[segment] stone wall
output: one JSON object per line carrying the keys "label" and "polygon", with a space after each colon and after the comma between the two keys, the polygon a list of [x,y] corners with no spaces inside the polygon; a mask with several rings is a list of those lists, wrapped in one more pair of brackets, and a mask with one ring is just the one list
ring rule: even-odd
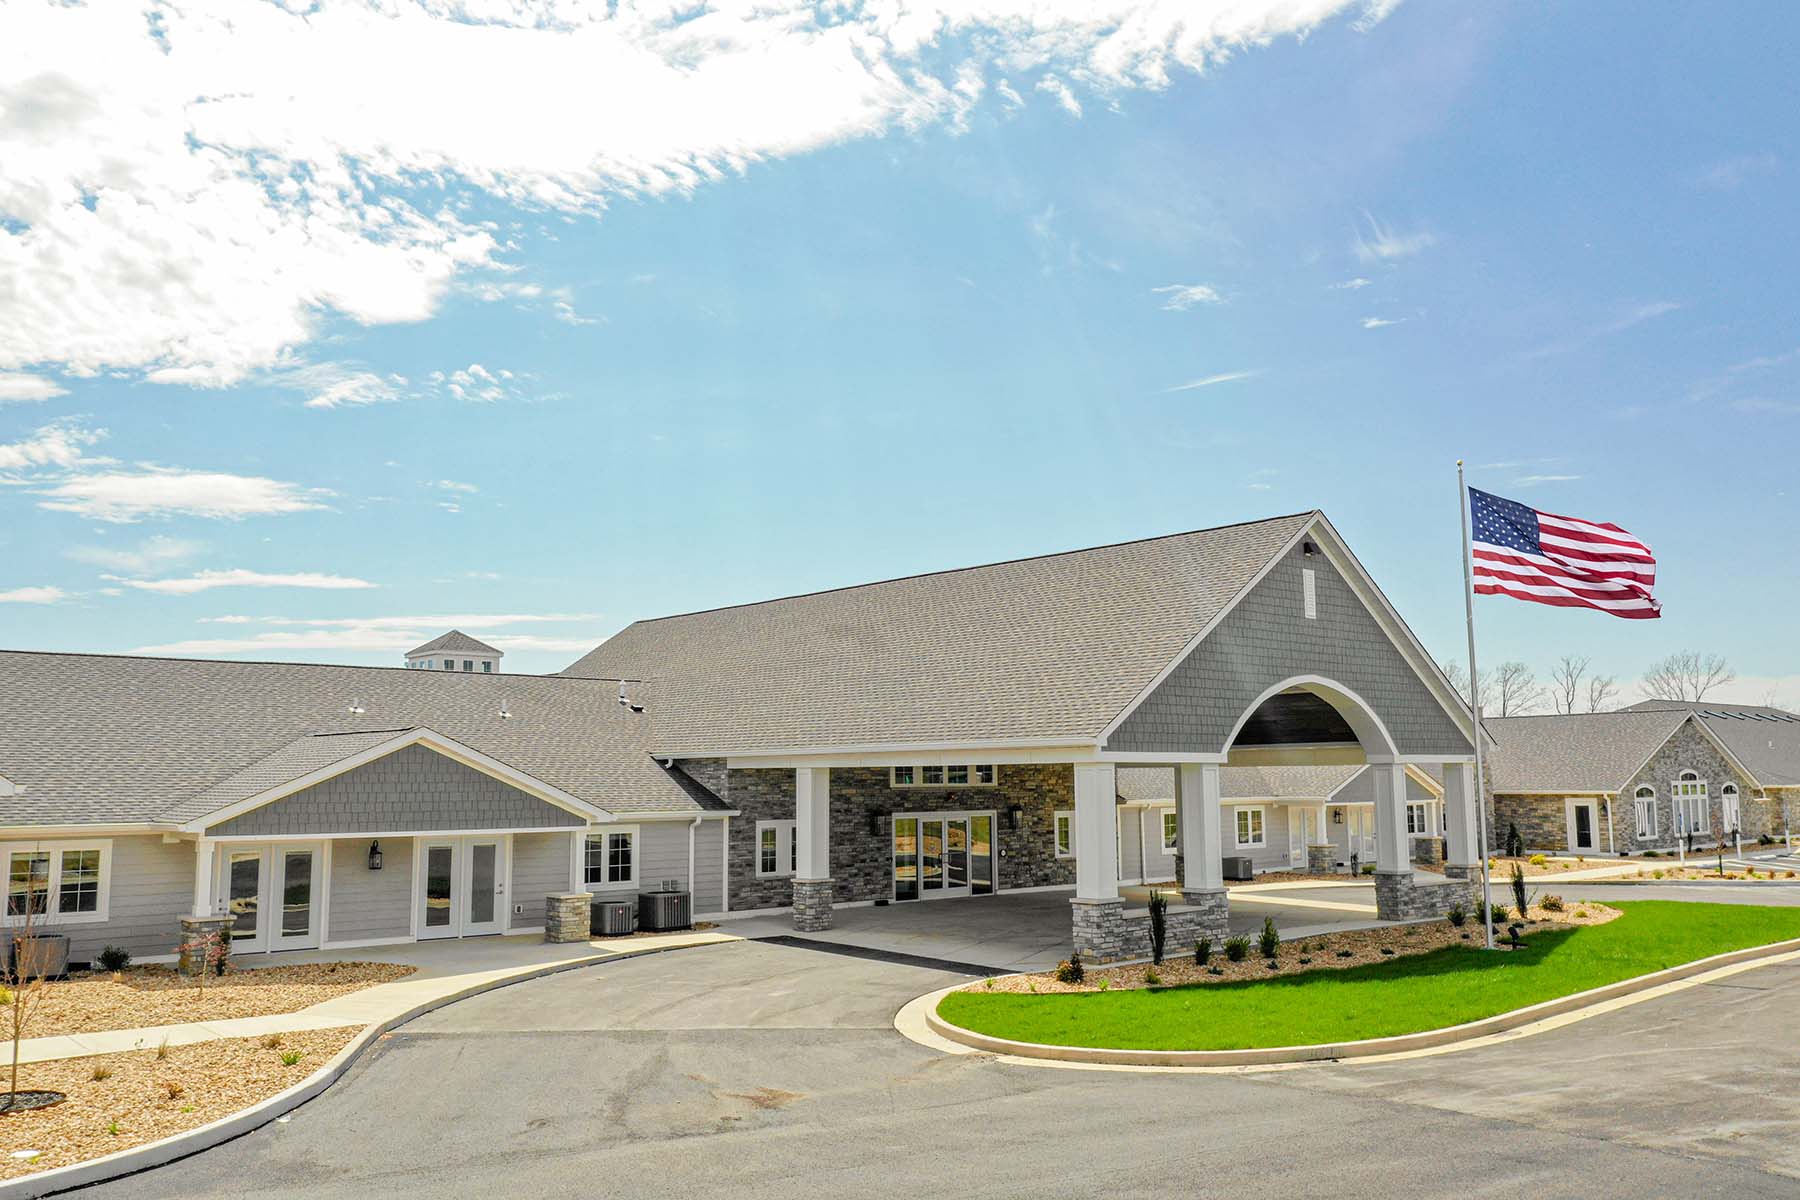
{"label": "stone wall", "polygon": [[1560,796],[1524,796],[1503,794],[1493,798],[1493,826],[1489,832],[1494,854],[1502,852],[1505,846],[1509,827],[1516,826],[1527,852],[1566,849],[1568,838],[1564,798]]}
{"label": "stone wall", "polygon": [[1408,874],[1377,873],[1375,877],[1378,917],[1383,920],[1414,921],[1443,918],[1452,907],[1461,906],[1467,911],[1473,904],[1472,890],[1468,882],[1461,879],[1446,877],[1441,881]]}
{"label": "stone wall", "polygon": [[[892,813],[897,812],[994,811],[997,848],[996,877],[1000,889],[1074,885],[1075,860],[1055,857],[1053,813],[1073,808],[1073,770],[1068,764],[997,766],[995,787],[892,788],[887,769],[834,768],[831,773],[831,871],[836,902],[883,899],[892,896]],[[730,909],[741,910],[789,906],[794,898],[791,878],[759,878],[756,874],[756,823],[760,820],[791,820],[796,817],[793,770],[725,769],[717,760],[683,761],[682,768],[742,814],[730,820]],[[1019,829],[1013,829],[1007,812],[1016,804],[1022,809]]]}
{"label": "stone wall", "polygon": [[[1713,845],[1713,833],[1723,829],[1722,785],[1733,781],[1739,790],[1743,837],[1749,841],[1767,830],[1767,808],[1752,804],[1753,788],[1750,781],[1737,772],[1706,736],[1691,721],[1682,725],[1620,792],[1614,803],[1615,836],[1619,850],[1674,849],[1679,844],[1673,814],[1672,785],[1682,771],[1691,770],[1708,783],[1709,831],[1696,837],[1696,847]],[[1637,840],[1633,807],[1635,791],[1645,785],[1656,791],[1657,837],[1643,841]]]}
{"label": "stone wall", "polygon": [[[1151,951],[1149,910],[1140,908],[1126,909],[1124,900],[1095,901],[1078,899],[1071,901],[1073,948],[1089,961],[1100,963],[1149,958]],[[1198,938],[1210,938],[1216,953],[1228,935],[1228,898],[1224,889],[1209,893],[1184,893],[1180,902],[1172,902],[1165,913],[1165,959],[1189,956]]]}

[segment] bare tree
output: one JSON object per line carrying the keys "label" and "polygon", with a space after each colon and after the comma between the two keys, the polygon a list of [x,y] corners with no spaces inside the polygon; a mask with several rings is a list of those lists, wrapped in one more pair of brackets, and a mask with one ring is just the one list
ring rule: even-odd
{"label": "bare tree", "polygon": [[1576,712],[1582,694],[1581,685],[1590,665],[1590,659],[1586,656],[1565,654],[1551,671],[1551,686],[1547,689],[1553,708],[1557,713],[1566,715]]}
{"label": "bare tree", "polygon": [[9,943],[6,968],[0,973],[5,985],[0,987],[0,1002],[6,1010],[5,1020],[12,1047],[9,1088],[0,1101],[0,1112],[8,1111],[19,1102],[19,1072],[22,1043],[39,1003],[46,993],[50,955],[40,925],[48,905],[48,868],[47,859],[42,877],[29,869],[23,894],[15,892],[8,896],[7,913],[14,922],[6,932]]}
{"label": "bare tree", "polygon": [[1617,698],[1619,691],[1615,675],[1594,675],[1588,679],[1587,694],[1587,710],[1591,712],[1602,712],[1608,710],[1608,706]]}
{"label": "bare tree", "polygon": [[1710,692],[1735,680],[1736,674],[1722,656],[1691,651],[1676,652],[1655,663],[1645,672],[1640,687],[1646,698],[1699,702]]}
{"label": "bare tree", "polygon": [[[1460,662],[1454,659],[1447,659],[1440,662],[1440,668],[1448,679],[1453,687],[1466,703],[1472,703],[1467,671]],[[1493,715],[1492,710],[1494,702],[1494,685],[1492,671],[1483,675],[1481,682],[1481,707],[1484,716]]]}
{"label": "bare tree", "polygon": [[1498,706],[1497,715],[1501,717],[1521,715],[1529,712],[1539,704],[1544,691],[1536,682],[1535,672],[1521,660],[1511,660],[1501,664],[1493,671],[1493,687]]}

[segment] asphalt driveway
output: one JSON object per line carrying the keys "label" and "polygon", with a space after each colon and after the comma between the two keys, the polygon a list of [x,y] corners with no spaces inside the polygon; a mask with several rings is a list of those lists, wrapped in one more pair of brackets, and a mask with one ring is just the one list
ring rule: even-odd
{"label": "asphalt driveway", "polygon": [[1413,1061],[1230,1075],[1100,1072],[1002,1064],[982,1055],[943,1056],[899,1037],[889,1022],[903,1001],[960,976],[801,946],[740,942],[609,964],[503,989],[424,1017],[385,1039],[338,1085],[282,1122],[190,1159],[92,1190],[97,1197],[206,1197],[535,1196],[680,1197],[909,1196],[946,1190],[996,1196],[1328,1195],[1370,1190],[1396,1197],[1658,1195],[1795,1196],[1800,1183],[1800,1053],[1789,1034],[1800,1009],[1800,967],[1769,967],[1497,1048]]}

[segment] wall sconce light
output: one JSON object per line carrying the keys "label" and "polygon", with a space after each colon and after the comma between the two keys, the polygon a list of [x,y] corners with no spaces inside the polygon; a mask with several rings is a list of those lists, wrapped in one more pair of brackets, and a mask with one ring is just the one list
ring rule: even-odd
{"label": "wall sconce light", "polygon": [[883,815],[880,811],[871,809],[868,814],[868,832],[870,837],[880,837],[883,827]]}
{"label": "wall sconce light", "polygon": [[1303,556],[1309,559],[1313,558],[1317,552],[1317,548],[1315,544],[1310,541],[1303,541],[1302,546],[1302,550]]}
{"label": "wall sconce light", "polygon": [[1333,811],[1331,821],[1333,825],[1344,825],[1344,817],[1343,810],[1338,809]]}
{"label": "wall sconce light", "polygon": [[373,871],[381,871],[383,866],[383,855],[378,840],[372,841],[368,854],[368,870]]}
{"label": "wall sconce light", "polygon": [[1022,827],[1023,809],[1020,804],[1013,804],[1006,810],[1010,829],[1016,831]]}

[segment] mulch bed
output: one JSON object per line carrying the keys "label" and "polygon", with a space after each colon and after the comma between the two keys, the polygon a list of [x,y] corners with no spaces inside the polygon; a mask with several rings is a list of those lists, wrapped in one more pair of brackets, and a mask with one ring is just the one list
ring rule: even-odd
{"label": "mulch bed", "polygon": [[[261,1038],[220,1040],[166,1048],[164,1052],[150,1049],[25,1065],[20,1068],[20,1089],[53,1089],[68,1095],[64,1102],[51,1107],[0,1115],[0,1178],[12,1178],[117,1152],[218,1120],[298,1083],[324,1064],[360,1030],[360,1026],[286,1033]],[[301,1056],[292,1065],[282,1062],[283,1052]],[[12,1157],[26,1149],[41,1152],[33,1157]]]}
{"label": "mulch bed", "polygon": [[1677,863],[1666,866],[1647,866],[1633,874],[1620,876],[1621,879],[1645,880],[1703,880],[1716,882],[1736,880],[1794,880],[1800,877],[1792,870],[1751,869],[1747,871],[1728,869],[1722,876],[1715,867],[1682,866]]}
{"label": "mulch bed", "polygon": [[[1062,984],[1050,973],[1011,976],[971,984],[961,990],[1050,994],[1270,979],[1309,971],[1345,969],[1428,952],[1456,944],[1479,944],[1482,939],[1480,924],[1471,918],[1460,928],[1447,921],[1327,934],[1281,943],[1275,960],[1265,960],[1253,944],[1249,956],[1240,962],[1230,962],[1216,945],[1206,968],[1195,964],[1191,947],[1172,947],[1163,964],[1153,969],[1161,982],[1157,985],[1148,984],[1149,963],[1107,968],[1088,966],[1082,984]],[[1620,910],[1596,903],[1569,902],[1564,912],[1553,912],[1532,906],[1526,932],[1549,927],[1604,924],[1620,916]],[[1495,937],[1504,936],[1504,926]]]}
{"label": "mulch bed", "polygon": [[412,975],[416,967],[391,963],[350,961],[332,963],[294,964],[235,971],[208,979],[204,990],[165,964],[131,967],[116,975],[102,971],[75,975],[68,980],[48,983],[32,1014],[26,1034],[30,1038],[294,1012],[319,1002]]}

